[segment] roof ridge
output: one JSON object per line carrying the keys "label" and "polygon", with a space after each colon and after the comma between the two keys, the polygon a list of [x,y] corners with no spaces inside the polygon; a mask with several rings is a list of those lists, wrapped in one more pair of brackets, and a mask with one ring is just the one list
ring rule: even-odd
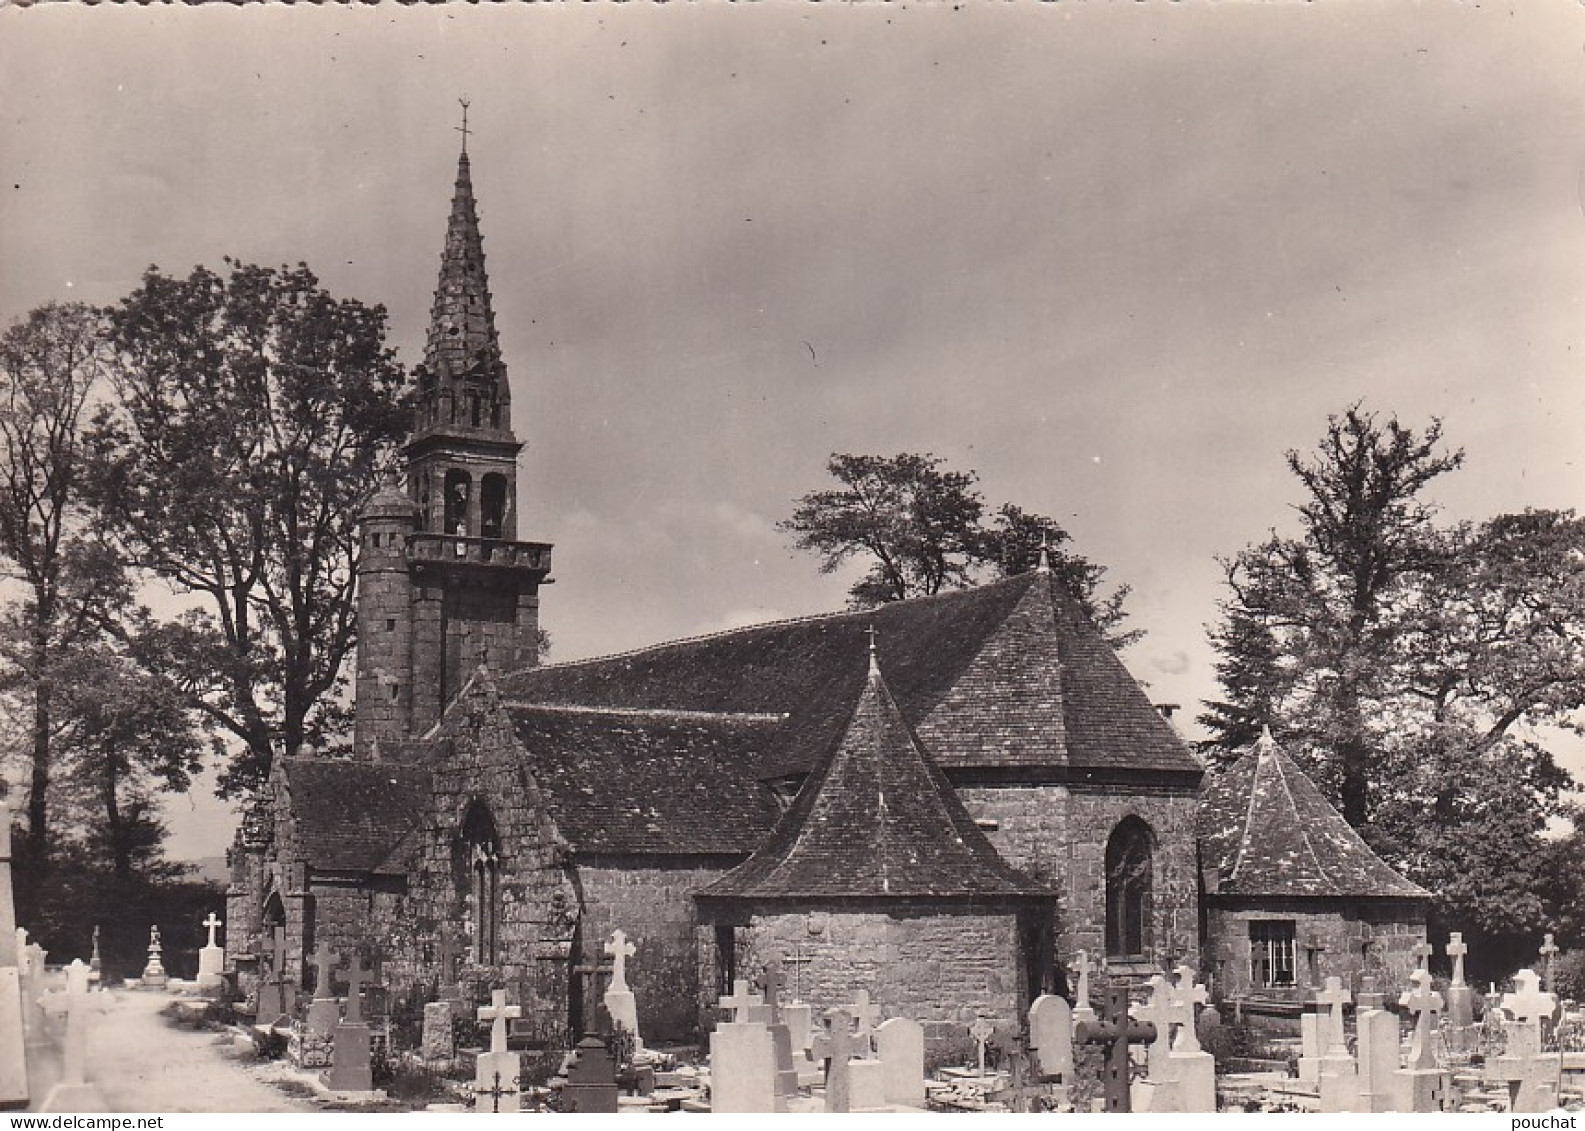
{"label": "roof ridge", "polygon": [[572,660],[541,664],[515,670],[507,675],[519,676],[539,671],[560,671],[644,655],[684,645],[721,639],[762,629],[851,618],[872,617],[882,610],[903,605],[914,605],[956,598],[968,593],[984,591],[1003,585],[1021,581],[1027,584],[1035,575],[1035,570],[1004,578],[1000,578],[978,585],[910,598],[865,609],[849,609],[774,619],[736,627],[675,638],[626,650]]}
{"label": "roof ridge", "polygon": [[502,697],[502,706],[509,709],[534,710],[559,713],[630,717],[665,718],[694,721],[712,721],[716,720],[748,722],[781,723],[789,718],[788,712],[741,712],[670,708],[615,707],[592,705],[540,702],[526,699]]}
{"label": "roof ridge", "polygon": [[1274,760],[1279,780],[1290,807],[1296,819],[1299,833],[1316,866],[1318,872],[1334,889],[1338,886],[1335,877],[1322,861],[1311,839],[1306,824],[1299,815],[1299,809],[1282,763],[1285,756],[1279,748],[1274,748]]}

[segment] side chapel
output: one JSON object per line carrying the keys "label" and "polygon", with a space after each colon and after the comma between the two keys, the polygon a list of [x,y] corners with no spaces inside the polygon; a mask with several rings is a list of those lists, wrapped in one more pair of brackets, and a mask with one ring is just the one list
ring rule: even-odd
{"label": "side chapel", "polygon": [[[413,999],[456,985],[482,1001],[499,984],[521,1005],[528,1029],[548,1041],[598,1028],[605,939],[619,927],[641,947],[628,969],[646,1041],[691,1039],[712,1025],[716,999],[779,953],[797,993],[814,1002],[850,1001],[859,988],[941,1037],[968,1012],[1013,1022],[1037,993],[1067,990],[1066,969],[1081,949],[1116,976],[1145,978],[1164,962],[1202,964],[1230,992],[1297,998],[1330,974],[1403,976],[1424,933],[1425,894],[1369,853],[1291,761],[1265,750],[1213,782],[1047,567],[965,591],[669,642],[610,658],[538,665],[539,589],[550,582],[552,546],[518,539],[516,440],[466,149],[459,163],[405,461],[405,485],[381,488],[362,511],[355,736],[351,758],[282,756],[236,833],[228,905],[233,954],[247,983],[281,927],[289,982],[309,986],[305,963],[318,944],[377,952],[389,992]],[[1308,931],[1330,941],[1301,962]]]}

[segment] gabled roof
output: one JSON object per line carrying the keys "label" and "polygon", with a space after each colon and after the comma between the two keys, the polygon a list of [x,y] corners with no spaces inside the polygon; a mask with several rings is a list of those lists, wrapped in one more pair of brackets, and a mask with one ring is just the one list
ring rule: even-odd
{"label": "gabled roof", "polygon": [[1268,732],[1228,770],[1206,780],[1201,792],[1197,824],[1201,866],[1208,895],[1240,896],[1428,899],[1429,892],[1403,877],[1378,857],[1325,798],[1308,776],[1277,746]]}
{"label": "gabled roof", "polygon": [[744,854],[761,843],[782,812],[773,795],[752,773],[759,752],[782,722],[780,716],[690,715],[678,712],[630,712],[516,705],[505,705],[519,743],[528,755],[526,765],[561,836],[579,853]]}
{"label": "gabled roof", "polygon": [[293,757],[280,760],[303,859],[315,870],[401,875],[407,871],[404,847],[412,843],[411,835],[417,828],[429,803],[430,773],[419,766],[317,758]]}
{"label": "gabled roof", "polygon": [[969,816],[955,792],[910,732],[872,657],[865,685],[842,735],[810,777],[768,841],[739,867],[695,893],[701,899],[863,898],[873,900],[917,898],[987,900],[1053,897],[1003,861]]}
{"label": "gabled roof", "polygon": [[976,588],[853,611],[757,626],[648,648],[623,655],[524,670],[500,680],[502,694],[518,702],[707,712],[787,714],[787,723],[758,756],[758,777],[802,775],[838,738],[865,683],[865,631],[872,623],[880,635],[880,655],[899,708],[945,768],[1048,766],[1200,774],[1199,765],[1050,572],[1036,571]]}

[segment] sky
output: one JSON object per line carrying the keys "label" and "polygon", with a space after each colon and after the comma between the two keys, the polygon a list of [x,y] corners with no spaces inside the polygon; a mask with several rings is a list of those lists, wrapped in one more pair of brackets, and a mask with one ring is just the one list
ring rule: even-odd
{"label": "sky", "polygon": [[[116,301],[148,267],[307,262],[334,293],[384,304],[404,363],[418,362],[460,144],[458,98],[471,101],[469,151],[522,456],[518,536],[557,544],[541,617],[562,660],[843,605],[849,575],[825,576],[774,527],[803,492],[823,486],[830,452],[930,452],[979,475],[984,497],[1058,517],[1083,552],[1131,587],[1131,624],[1149,633],[1123,657],[1157,701],[1184,703],[1183,726],[1216,685],[1205,631],[1222,591],[1217,559],[1292,523],[1298,492],[1282,453],[1315,446],[1329,416],[1356,401],[1420,427],[1437,415],[1468,463],[1431,490],[1448,522],[1534,507],[1582,507],[1585,337],[1585,8],[1575,2],[1226,4],[765,3],[0,8],[0,324],[48,300]],[[232,817],[198,790],[173,808],[177,854],[216,853],[229,840]]]}

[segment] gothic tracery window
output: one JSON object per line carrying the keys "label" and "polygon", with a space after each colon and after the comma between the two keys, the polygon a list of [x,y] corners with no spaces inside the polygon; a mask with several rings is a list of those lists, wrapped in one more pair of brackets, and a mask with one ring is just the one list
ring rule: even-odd
{"label": "gothic tracery window", "polygon": [[1109,957],[1145,957],[1150,943],[1154,836],[1148,824],[1136,816],[1128,816],[1115,827],[1108,841],[1105,856],[1106,906],[1106,948]]}

